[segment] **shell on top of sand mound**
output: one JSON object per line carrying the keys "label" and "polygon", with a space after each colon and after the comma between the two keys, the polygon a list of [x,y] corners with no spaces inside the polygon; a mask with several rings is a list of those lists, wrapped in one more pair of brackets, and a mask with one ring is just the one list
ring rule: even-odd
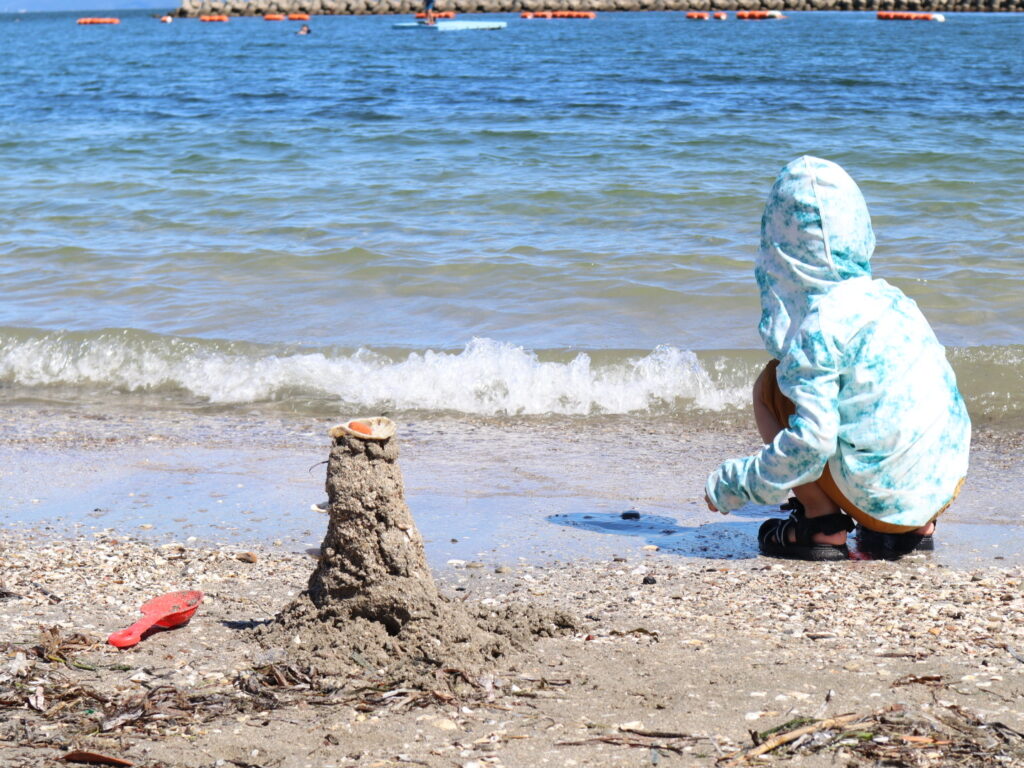
{"label": "shell on top of sand mound", "polygon": [[337,425],[330,429],[329,435],[333,440],[343,436],[353,437],[364,440],[384,441],[394,436],[397,428],[395,422],[385,416],[352,419]]}

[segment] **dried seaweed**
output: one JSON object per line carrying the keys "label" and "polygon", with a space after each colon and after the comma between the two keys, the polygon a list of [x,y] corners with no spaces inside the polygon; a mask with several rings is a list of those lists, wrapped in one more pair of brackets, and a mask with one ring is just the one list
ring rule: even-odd
{"label": "dried seaweed", "polygon": [[[831,752],[845,759],[848,766],[891,766],[895,768],[991,768],[1024,762],[1024,735],[1000,722],[987,722],[957,705],[936,706],[929,713],[908,711],[898,706],[863,715],[853,714],[801,724],[793,729],[792,723],[762,734],[752,734],[753,746],[725,756],[719,762],[724,766],[738,766],[770,753],[777,757],[790,758],[802,755]],[[915,679],[905,682],[935,684],[939,680]]]}

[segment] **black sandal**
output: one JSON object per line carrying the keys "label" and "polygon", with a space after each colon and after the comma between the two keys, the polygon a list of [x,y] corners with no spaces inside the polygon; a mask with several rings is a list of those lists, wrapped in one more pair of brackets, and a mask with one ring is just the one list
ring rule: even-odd
{"label": "black sandal", "polygon": [[[758,540],[761,553],[768,556],[813,561],[836,561],[849,559],[849,552],[846,545],[819,544],[812,541],[812,535],[816,533],[834,534],[842,531],[851,532],[854,528],[854,523],[850,517],[841,512],[822,517],[807,518],[803,505],[796,498],[792,498],[780,508],[791,513],[788,518],[773,518],[761,524],[758,534]],[[795,542],[786,541],[790,528],[795,529]]]}
{"label": "black sandal", "polygon": [[894,560],[913,552],[930,552],[935,550],[933,534],[924,535],[911,532],[899,534],[883,533],[877,532],[857,524],[857,548],[875,558]]}

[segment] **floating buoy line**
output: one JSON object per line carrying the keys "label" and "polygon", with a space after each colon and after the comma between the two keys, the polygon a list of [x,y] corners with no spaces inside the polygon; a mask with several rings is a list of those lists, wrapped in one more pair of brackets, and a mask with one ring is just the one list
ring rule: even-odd
{"label": "floating buoy line", "polygon": [[882,20],[928,21],[944,22],[946,20],[944,15],[939,13],[905,12],[879,11],[877,14],[877,19]]}
{"label": "floating buoy line", "polygon": [[784,19],[785,17],[779,10],[752,10],[748,11],[737,11],[736,18],[740,20],[773,20]]}
{"label": "floating buoy line", "polygon": [[597,14],[595,12],[583,11],[538,11],[536,12],[524,12],[520,14],[520,18],[525,19],[595,19]]}

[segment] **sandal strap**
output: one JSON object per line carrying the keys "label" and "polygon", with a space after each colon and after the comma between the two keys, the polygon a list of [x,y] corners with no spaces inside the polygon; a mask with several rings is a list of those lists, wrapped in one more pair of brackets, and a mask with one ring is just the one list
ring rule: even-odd
{"label": "sandal strap", "polygon": [[791,527],[795,530],[795,544],[803,546],[813,546],[812,536],[816,533],[823,533],[829,535],[842,531],[851,532],[855,527],[854,521],[847,515],[841,512],[821,517],[807,518],[805,508],[797,499],[792,498],[780,508],[790,510],[790,515],[786,518],[773,520],[774,525],[765,526],[762,538],[775,540],[778,545],[785,546],[788,542],[788,532]]}
{"label": "sandal strap", "polygon": [[775,545],[783,547],[787,545],[788,541],[788,529],[797,524],[792,516],[788,518],[775,518],[765,521],[759,530],[759,542],[763,549],[767,543],[773,542]]}
{"label": "sandal strap", "polygon": [[780,509],[783,511],[797,512],[802,514],[806,511],[803,505],[796,496],[788,498],[787,502],[780,505]]}

